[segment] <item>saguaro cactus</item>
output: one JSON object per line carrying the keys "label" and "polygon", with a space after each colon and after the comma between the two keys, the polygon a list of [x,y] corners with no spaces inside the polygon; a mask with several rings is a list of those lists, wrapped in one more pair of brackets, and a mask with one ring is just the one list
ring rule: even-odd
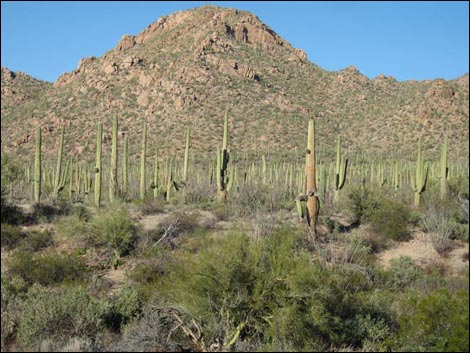
{"label": "saguaro cactus", "polygon": [[126,195],[127,193],[128,179],[128,139],[127,134],[124,139],[123,155],[122,160],[122,182],[121,191],[122,195]]}
{"label": "saguaro cactus", "polygon": [[61,134],[58,152],[56,170],[54,178],[53,193],[55,199],[58,199],[59,193],[63,188],[65,184],[65,175],[61,181],[61,176],[62,158],[63,150],[64,138],[65,128],[63,125],[61,128]]}
{"label": "saguaro cactus", "polygon": [[110,170],[109,191],[110,201],[113,202],[117,194],[118,186],[118,179],[117,181],[118,169],[117,161],[118,155],[117,143],[118,127],[118,118],[116,113],[113,117],[112,132],[112,142],[111,161]]}
{"label": "saguaro cactus", "polygon": [[348,159],[344,160],[344,156],[341,155],[341,138],[339,135],[337,142],[337,148],[335,168],[334,173],[335,177],[334,184],[334,202],[338,201],[339,192],[343,187],[346,179],[346,175],[348,162]]}
{"label": "saguaro cactus", "polygon": [[227,186],[229,183],[229,177],[227,172],[227,168],[229,160],[229,154],[227,149],[228,139],[228,109],[226,109],[224,119],[224,126],[223,137],[222,150],[217,149],[217,169],[218,175],[217,180],[218,194],[220,201],[225,201],[227,197],[227,193],[228,191]]}
{"label": "saguaro cactus", "polygon": [[190,138],[190,130],[191,129],[187,128],[186,135],[186,140],[185,151],[183,169],[183,177],[182,179],[183,183],[186,183],[187,181],[188,167],[189,156]]}
{"label": "saguaro cactus", "polygon": [[307,221],[310,229],[313,233],[313,235],[316,235],[316,226],[318,217],[319,205],[319,201],[317,192],[316,179],[316,170],[315,143],[315,139],[314,120],[310,120],[308,126],[308,137],[306,154],[307,154],[306,174],[307,178],[306,184],[307,184],[306,190],[307,206]]}
{"label": "saguaro cactus", "polygon": [[441,199],[445,199],[447,196],[447,182],[448,172],[449,170],[447,162],[448,144],[448,138],[447,133],[446,133],[443,145],[442,144],[440,163],[440,193]]}
{"label": "saguaro cactus", "polygon": [[426,187],[428,172],[428,167],[425,168],[425,164],[422,155],[421,140],[419,140],[418,147],[418,153],[416,167],[415,172],[411,179],[411,186],[414,192],[415,197],[414,198],[414,204],[417,209],[419,206],[421,194],[425,191]]}
{"label": "saguaro cactus", "polygon": [[154,173],[154,177],[152,185],[154,199],[157,199],[158,196],[159,186],[158,174],[159,170],[158,151],[157,147],[155,150],[155,156]]}
{"label": "saguaro cactus", "polygon": [[[310,120],[308,126],[308,135],[306,152],[305,171],[306,181],[305,194],[300,194],[296,200],[297,211],[300,219],[304,218],[305,214],[307,217],[307,224],[311,233],[311,235],[316,236],[317,232],[316,228],[319,209],[319,196],[317,192],[316,177],[316,168],[315,145],[315,137],[314,120]],[[305,207],[301,202],[306,202],[306,211]]]}
{"label": "saguaro cactus", "polygon": [[140,199],[145,199],[146,185],[146,150],[147,126],[145,122],[144,121],[143,128],[142,139],[141,156],[140,177]]}
{"label": "saguaro cactus", "polygon": [[98,123],[97,128],[97,140],[96,159],[95,170],[94,195],[94,199],[95,205],[98,209],[100,207],[101,197],[102,170],[102,158],[101,160],[102,152],[102,123]]}
{"label": "saguaro cactus", "polygon": [[40,203],[41,189],[41,177],[42,179],[41,170],[41,128],[37,126],[36,131],[35,161],[34,184],[34,200],[36,203]]}

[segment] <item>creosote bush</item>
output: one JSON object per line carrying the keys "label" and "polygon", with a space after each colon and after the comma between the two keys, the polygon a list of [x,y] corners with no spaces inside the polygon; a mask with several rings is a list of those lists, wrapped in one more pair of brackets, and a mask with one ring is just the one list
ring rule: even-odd
{"label": "creosote bush", "polygon": [[366,188],[353,188],[349,195],[349,206],[355,220],[362,223],[369,223],[377,235],[386,239],[391,239],[399,241],[409,240],[409,234],[407,227],[413,220],[413,216],[410,209],[399,202],[392,199],[383,197],[376,193]]}
{"label": "creosote bush", "polygon": [[36,347],[44,339],[49,338],[59,342],[67,342],[72,337],[93,338],[102,326],[103,321],[102,317],[106,309],[105,303],[94,300],[88,294],[85,289],[78,287],[63,287],[58,291],[45,288],[38,285],[34,285],[29,290],[19,312],[17,340],[20,347]]}
{"label": "creosote bush", "polygon": [[117,251],[120,256],[124,256],[134,249],[137,238],[136,235],[136,230],[133,222],[129,216],[127,210],[122,206],[116,206],[115,208],[101,209],[97,210],[96,214],[89,223],[91,234],[98,243],[103,243]]}
{"label": "creosote bush", "polygon": [[[363,273],[360,267],[337,265],[327,272],[320,263],[312,262],[308,252],[302,248],[300,238],[290,229],[277,229],[264,238],[252,239],[247,235],[233,232],[217,239],[204,239],[204,246],[193,256],[182,254],[180,260],[170,266],[169,273],[161,282],[156,296],[170,298],[175,308],[184,308],[187,314],[201,321],[207,346],[216,336],[226,350],[238,343],[266,350],[322,350],[333,345],[337,347],[348,345],[358,347],[376,331],[389,332],[387,315],[379,308],[368,304],[354,295],[370,287],[368,275]],[[367,322],[370,327],[357,335],[352,334],[357,322]],[[385,339],[386,334],[378,340]]]}
{"label": "creosote bush", "polygon": [[52,252],[44,254],[34,253],[27,251],[17,250],[12,255],[8,262],[8,272],[10,276],[19,276],[30,285],[36,283],[46,286],[59,283],[66,281],[74,281],[83,279],[86,274],[86,267],[78,256],[69,254]]}

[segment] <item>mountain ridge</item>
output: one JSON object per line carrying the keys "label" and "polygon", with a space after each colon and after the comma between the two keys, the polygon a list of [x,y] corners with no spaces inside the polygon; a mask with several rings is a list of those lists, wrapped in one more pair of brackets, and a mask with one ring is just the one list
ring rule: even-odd
{"label": "mountain ridge", "polygon": [[[223,114],[226,108],[230,109],[230,132],[234,149],[292,152],[301,151],[304,144],[303,133],[308,117],[317,116],[319,140],[328,150],[332,148],[335,137],[340,133],[345,146],[356,152],[366,149],[372,153],[379,153],[388,149],[397,154],[410,154],[420,136],[431,154],[435,156],[444,131],[449,129],[452,145],[450,153],[459,156],[468,156],[468,73],[454,80],[399,81],[381,74],[371,80],[352,66],[339,71],[327,71],[309,61],[304,50],[294,47],[252,13],[209,5],[163,16],[136,35],[123,35],[117,45],[98,58],[84,57],[72,72],[62,74],[54,83],[39,85],[41,93],[31,94],[18,102],[5,90],[8,73],[2,68],[2,129],[2,151],[23,154],[32,149],[33,141],[29,138],[37,125],[41,125],[45,133],[45,145],[56,146],[59,125],[65,124],[69,143],[65,153],[92,155],[96,121],[101,119],[109,129],[112,113],[120,115],[121,135],[130,134],[137,142],[143,120],[147,121],[153,142],[159,145],[163,154],[176,155],[182,151],[185,127],[193,128],[193,150],[209,154],[219,142]],[[21,128],[13,128],[17,121],[22,121]],[[46,147],[46,153],[53,153]]]}

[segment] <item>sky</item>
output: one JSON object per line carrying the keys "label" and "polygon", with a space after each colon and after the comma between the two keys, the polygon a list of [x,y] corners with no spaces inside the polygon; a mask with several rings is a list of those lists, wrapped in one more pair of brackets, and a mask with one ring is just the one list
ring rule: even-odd
{"label": "sky", "polygon": [[419,80],[440,78],[453,79],[469,72],[469,5],[468,1],[416,2],[321,2],[287,1],[283,2],[233,1],[131,1],[90,1],[52,1],[1,1],[1,66],[5,66],[14,71],[22,71],[36,78],[53,82],[64,72],[70,72],[76,68],[81,58],[89,56],[98,57],[116,46],[123,34],[136,35],[160,17],[177,11],[210,4],[250,11],[296,48],[304,49],[310,61],[329,71],[338,71],[352,65],[369,78],[382,74],[395,77],[399,81],[415,79]]}

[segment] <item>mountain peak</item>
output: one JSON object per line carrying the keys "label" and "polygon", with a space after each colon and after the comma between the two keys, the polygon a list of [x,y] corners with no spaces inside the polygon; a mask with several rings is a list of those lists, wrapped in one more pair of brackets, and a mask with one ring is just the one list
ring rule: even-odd
{"label": "mountain peak", "polygon": [[[54,86],[36,94],[27,91],[10,105],[3,98],[11,93],[3,85],[3,76],[12,76],[6,68],[2,72],[2,148],[13,149],[19,147],[14,141],[29,144],[34,126],[43,125],[45,143],[56,141],[59,126],[66,125],[71,143],[67,146],[69,154],[80,153],[91,157],[96,119],[108,124],[112,113],[119,113],[121,133],[136,138],[145,120],[163,154],[175,156],[184,148],[184,132],[187,127],[192,128],[194,150],[203,153],[212,152],[217,144],[225,108],[230,107],[230,127],[234,145],[242,150],[267,149],[273,146],[289,152],[302,147],[300,139],[311,111],[319,115],[318,127],[320,143],[331,143],[340,126],[348,126],[340,134],[348,146],[378,151],[406,148],[416,139],[415,131],[431,128],[436,132],[444,129],[443,115],[463,132],[468,124],[468,75],[447,84],[430,82],[402,83],[381,75],[372,80],[361,74],[357,68],[350,66],[337,72],[329,72],[308,61],[306,53],[294,47],[250,12],[208,5],[163,16],[136,35],[123,35],[115,47],[100,57],[87,57],[80,60],[76,69],[59,77]],[[457,150],[465,150],[468,135],[460,133],[452,137]],[[427,137],[437,147],[438,132]]]}

